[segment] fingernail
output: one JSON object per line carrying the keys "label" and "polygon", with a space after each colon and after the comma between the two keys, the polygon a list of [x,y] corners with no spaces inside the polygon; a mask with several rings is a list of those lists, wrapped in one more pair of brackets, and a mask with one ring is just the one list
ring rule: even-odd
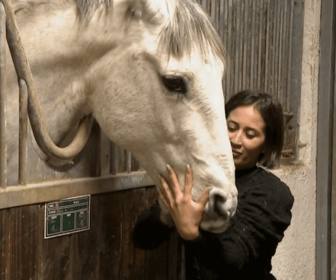
{"label": "fingernail", "polygon": [[169,164],[166,164],[166,167],[169,172],[172,168]]}
{"label": "fingernail", "polygon": [[186,164],[186,169],[191,169],[191,168],[190,164]]}

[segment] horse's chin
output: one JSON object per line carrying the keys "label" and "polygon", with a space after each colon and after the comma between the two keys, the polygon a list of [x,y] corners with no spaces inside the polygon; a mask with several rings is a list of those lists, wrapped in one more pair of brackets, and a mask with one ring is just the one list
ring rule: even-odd
{"label": "horse's chin", "polygon": [[209,220],[203,219],[200,225],[200,228],[203,230],[208,231],[214,233],[221,233],[225,231],[230,225],[230,220],[224,220],[221,218],[216,219],[218,220],[212,220],[214,219]]}
{"label": "horse's chin", "polygon": [[[202,223],[201,221],[200,228],[203,230],[208,231],[214,233],[221,233],[225,231],[230,225],[231,217],[226,219],[222,217],[215,218],[213,217],[209,218],[205,212],[203,215]],[[166,207],[161,203],[160,204],[161,212],[160,217],[163,222],[169,226],[173,226],[175,224],[174,223],[170,214]]]}

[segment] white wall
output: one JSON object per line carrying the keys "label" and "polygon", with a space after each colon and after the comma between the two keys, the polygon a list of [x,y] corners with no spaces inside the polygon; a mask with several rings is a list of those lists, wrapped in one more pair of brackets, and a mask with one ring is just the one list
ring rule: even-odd
{"label": "white wall", "polygon": [[321,0],[305,0],[304,23],[303,59],[302,70],[301,104],[297,111],[299,122],[299,137],[298,141],[299,149],[299,160],[297,166],[283,167],[275,172],[281,179],[289,185],[295,198],[295,201],[292,213],[293,214],[292,223],[286,232],[283,240],[279,245],[277,252],[273,260],[273,272],[278,280],[315,280],[315,258],[316,194],[316,162],[317,108],[318,86],[319,52],[320,12]]}

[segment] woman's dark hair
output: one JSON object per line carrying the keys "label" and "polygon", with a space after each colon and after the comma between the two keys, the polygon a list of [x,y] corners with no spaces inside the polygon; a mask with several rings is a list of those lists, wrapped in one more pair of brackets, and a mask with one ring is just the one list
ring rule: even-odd
{"label": "woman's dark hair", "polygon": [[267,168],[273,168],[279,165],[279,161],[283,147],[284,137],[283,112],[281,104],[269,94],[261,92],[245,90],[237,93],[229,99],[225,106],[226,118],[228,118],[229,114],[238,107],[251,105],[259,111],[266,125],[265,132],[265,151],[260,156],[258,163]]}

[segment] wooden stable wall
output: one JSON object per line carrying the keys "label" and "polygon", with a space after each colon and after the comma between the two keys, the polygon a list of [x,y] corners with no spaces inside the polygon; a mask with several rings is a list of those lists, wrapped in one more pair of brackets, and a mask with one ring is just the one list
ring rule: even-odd
{"label": "wooden stable wall", "polygon": [[178,242],[176,235],[159,249],[151,251],[145,251],[134,248],[131,238],[132,229],[137,217],[141,210],[151,204],[156,195],[156,190],[152,187],[148,187],[91,196],[91,229],[87,231],[49,239],[44,239],[44,217],[45,213],[44,204],[32,205],[0,210],[0,220],[1,224],[0,233],[1,238],[0,249],[1,254],[0,263],[0,280],[6,280],[109,280],[127,279],[132,280],[165,280],[178,279]]}

